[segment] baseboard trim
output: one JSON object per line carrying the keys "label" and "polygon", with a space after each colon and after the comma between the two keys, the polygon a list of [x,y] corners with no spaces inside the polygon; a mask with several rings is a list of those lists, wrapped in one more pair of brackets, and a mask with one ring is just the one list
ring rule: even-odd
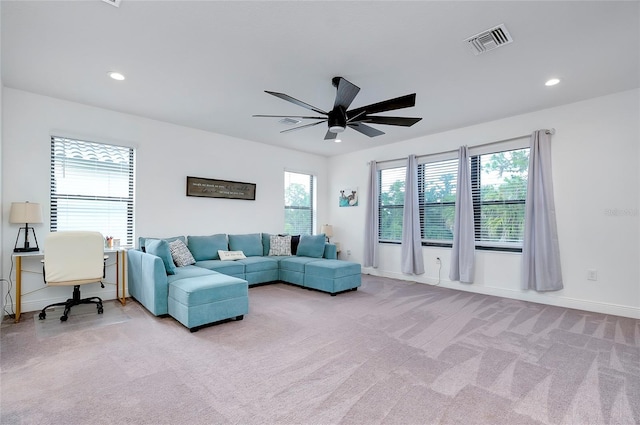
{"label": "baseboard trim", "polygon": [[508,289],[466,284],[436,277],[407,275],[395,272],[383,271],[371,268],[363,268],[363,274],[367,274],[375,276],[385,277],[431,285],[437,285],[445,288],[475,293],[543,304],[625,317],[636,319],[640,319],[640,308],[629,306],[578,299],[560,296],[550,292],[538,293],[534,291],[526,292],[519,289]]}

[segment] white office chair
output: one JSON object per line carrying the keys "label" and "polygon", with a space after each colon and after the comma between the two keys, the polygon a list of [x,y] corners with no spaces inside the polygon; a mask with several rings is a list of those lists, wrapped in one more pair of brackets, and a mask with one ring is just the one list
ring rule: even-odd
{"label": "white office chair", "polygon": [[44,249],[43,272],[45,283],[51,286],[74,286],[73,297],[64,302],[51,304],[42,309],[39,315],[40,321],[46,318],[45,310],[54,306],[65,306],[64,313],[59,319],[63,322],[67,320],[71,307],[82,304],[96,304],[98,314],[103,314],[103,308],[102,301],[100,297],[80,298],[80,285],[99,282],[104,289],[102,281],[105,275],[105,261],[107,257],[104,254],[104,238],[99,232],[83,231],[64,231],[51,233],[45,238]]}

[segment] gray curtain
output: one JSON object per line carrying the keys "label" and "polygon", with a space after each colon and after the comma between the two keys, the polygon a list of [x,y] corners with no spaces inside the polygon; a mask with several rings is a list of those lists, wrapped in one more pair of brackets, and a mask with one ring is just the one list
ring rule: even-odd
{"label": "gray curtain", "polygon": [[371,161],[370,164],[366,215],[365,219],[364,252],[363,266],[378,268],[378,242],[379,238],[378,227],[378,212],[379,208],[378,201],[378,193],[379,187],[378,182],[377,165],[375,161]]}
{"label": "gray curtain", "polygon": [[403,216],[402,242],[401,257],[401,269],[403,273],[412,274],[422,274],[425,272],[422,252],[419,202],[417,161],[415,155],[409,155],[407,165],[405,183],[405,192]]}
{"label": "gray curtain", "polygon": [[550,136],[546,130],[538,130],[531,134],[527,194],[525,208],[525,226],[523,240],[523,249],[522,288],[540,291],[551,291],[563,289],[557,228],[556,223],[554,198],[552,180],[552,173]]}
{"label": "gray curtain", "polygon": [[453,233],[453,243],[451,257],[451,262],[449,276],[450,280],[468,283],[472,283],[474,278],[475,254],[475,240],[474,217],[472,194],[470,166],[468,151],[466,146],[459,147],[459,157],[457,181],[456,195],[455,214]]}

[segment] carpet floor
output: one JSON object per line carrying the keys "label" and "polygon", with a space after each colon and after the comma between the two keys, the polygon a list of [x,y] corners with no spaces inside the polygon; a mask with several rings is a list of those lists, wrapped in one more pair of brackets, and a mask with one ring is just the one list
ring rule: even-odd
{"label": "carpet floor", "polygon": [[156,318],[131,299],[124,308],[116,301],[105,302],[105,316],[112,308],[122,320],[76,329],[66,325],[82,320],[72,312],[67,323],[56,324],[67,331],[44,336],[38,333],[30,312],[17,325],[6,319],[0,329],[0,424],[495,424],[640,424],[640,320],[619,317],[456,291],[438,287],[364,275],[361,289],[334,297],[281,283],[250,288],[250,311],[243,321],[230,321],[192,333],[170,317]]}
{"label": "carpet floor", "polygon": [[61,325],[60,318],[65,308],[61,307],[55,307],[46,310],[46,319],[40,320],[38,314],[33,314],[33,318],[37,340],[57,336],[73,331],[92,330],[96,328],[126,321],[131,319],[124,312],[123,308],[109,308],[102,314],[97,314],[97,309],[95,304],[84,304],[73,307],[69,316],[73,319]]}

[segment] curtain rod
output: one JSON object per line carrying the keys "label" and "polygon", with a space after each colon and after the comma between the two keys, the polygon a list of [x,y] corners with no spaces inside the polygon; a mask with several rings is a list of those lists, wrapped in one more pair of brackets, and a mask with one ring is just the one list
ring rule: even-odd
{"label": "curtain rod", "polygon": [[[483,143],[471,146],[468,148],[473,148],[495,144],[507,142],[524,138],[527,138],[531,136],[531,134],[526,134],[524,135],[518,136],[500,140]],[[443,154],[457,152],[458,148],[457,149],[451,150],[422,155],[416,156],[416,159],[430,156]],[[398,158],[378,161],[374,161],[378,164],[406,159],[406,158]],[[544,129],[546,133],[551,135],[555,134],[555,127],[550,129]],[[370,165],[371,161],[366,164]]]}

